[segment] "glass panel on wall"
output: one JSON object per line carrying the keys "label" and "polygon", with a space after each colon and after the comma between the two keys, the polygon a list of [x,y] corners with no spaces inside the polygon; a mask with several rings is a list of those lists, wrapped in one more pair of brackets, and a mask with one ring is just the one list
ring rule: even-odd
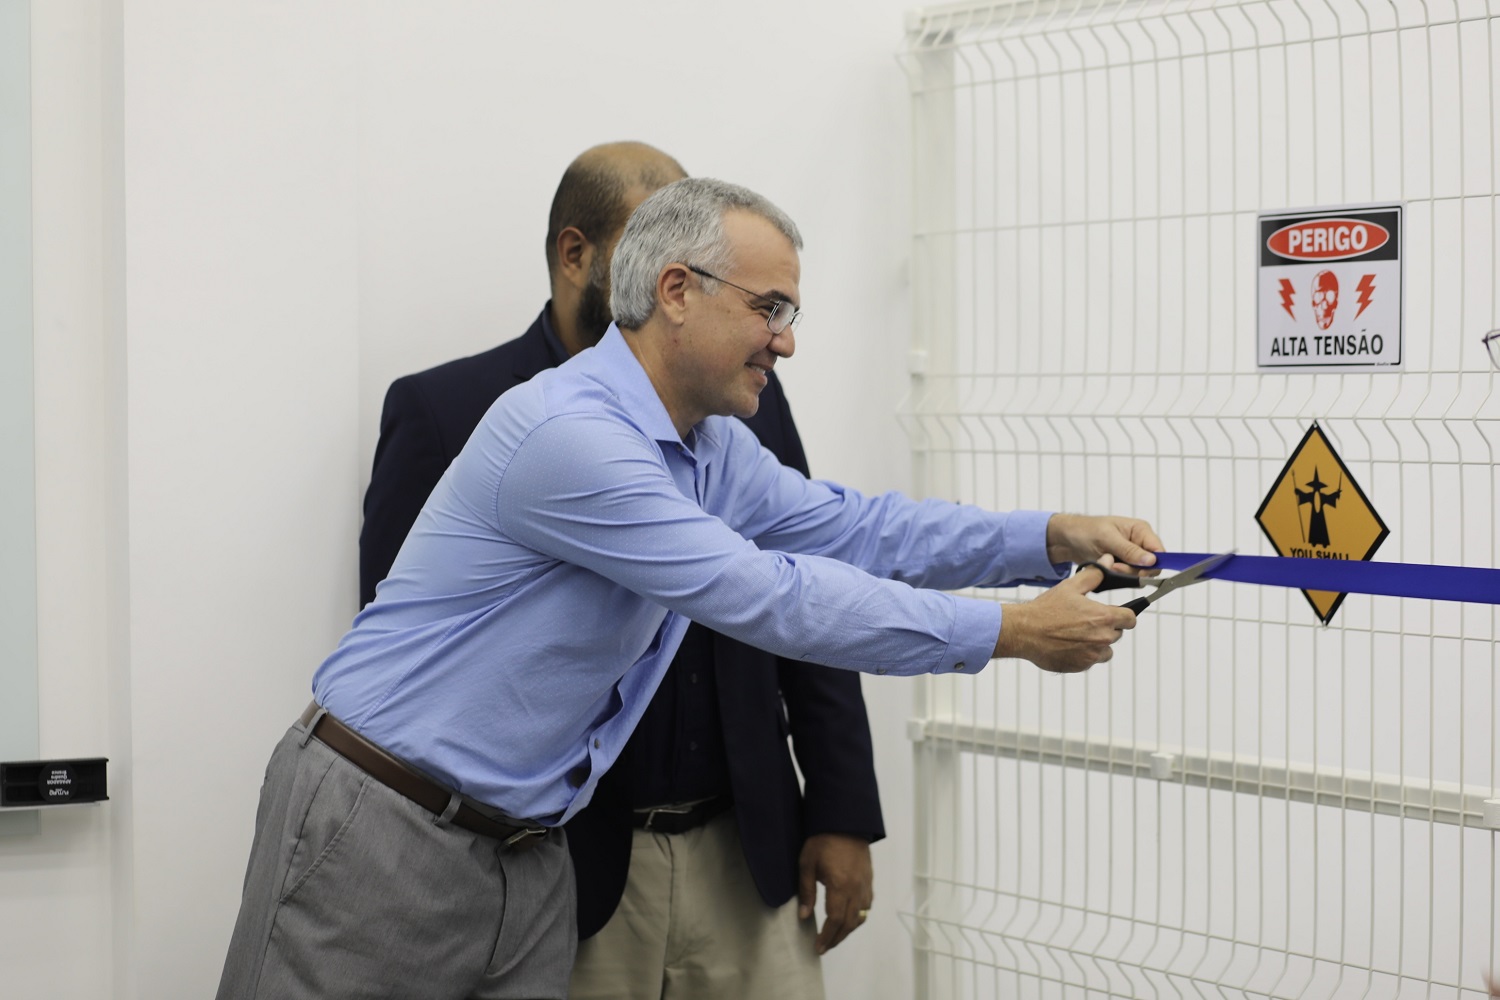
{"label": "glass panel on wall", "polygon": [[[30,6],[28,0],[0,0],[0,761],[34,759],[38,754],[36,585],[34,458],[31,210]],[[36,830],[36,814],[0,811],[0,835]]]}

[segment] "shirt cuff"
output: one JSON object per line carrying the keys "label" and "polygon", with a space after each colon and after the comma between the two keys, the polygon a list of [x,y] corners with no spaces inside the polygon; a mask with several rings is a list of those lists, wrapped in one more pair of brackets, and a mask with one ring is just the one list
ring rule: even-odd
{"label": "shirt cuff", "polygon": [[1011,512],[1006,528],[1007,546],[1006,558],[1007,570],[1014,580],[1061,580],[1068,575],[1070,563],[1051,563],[1047,557],[1046,528],[1054,512],[1021,510]]}
{"label": "shirt cuff", "polygon": [[1002,623],[1001,605],[994,602],[965,598],[954,598],[957,603],[953,632],[944,658],[932,672],[937,674],[954,673],[977,674],[991,661]]}

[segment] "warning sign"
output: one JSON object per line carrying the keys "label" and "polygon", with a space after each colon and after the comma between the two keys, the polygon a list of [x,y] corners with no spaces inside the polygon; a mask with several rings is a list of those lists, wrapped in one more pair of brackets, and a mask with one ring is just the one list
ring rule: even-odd
{"label": "warning sign", "polygon": [[[1339,559],[1368,561],[1390,532],[1319,427],[1315,422],[1301,441],[1257,511],[1256,520],[1279,554],[1286,557]],[[1306,590],[1302,591],[1324,625],[1330,621],[1346,594]]]}
{"label": "warning sign", "polygon": [[1259,217],[1258,366],[1263,369],[1302,371],[1399,371],[1402,363],[1402,205],[1396,204],[1311,212],[1264,214]]}

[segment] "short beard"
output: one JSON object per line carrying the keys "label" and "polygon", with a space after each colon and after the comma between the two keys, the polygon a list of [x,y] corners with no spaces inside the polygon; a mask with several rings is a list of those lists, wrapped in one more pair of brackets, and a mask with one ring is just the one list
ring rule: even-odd
{"label": "short beard", "polygon": [[575,317],[576,330],[581,341],[587,346],[593,346],[601,340],[613,320],[609,305],[609,297],[606,287],[609,274],[602,255],[596,253],[589,270],[586,284],[581,294]]}

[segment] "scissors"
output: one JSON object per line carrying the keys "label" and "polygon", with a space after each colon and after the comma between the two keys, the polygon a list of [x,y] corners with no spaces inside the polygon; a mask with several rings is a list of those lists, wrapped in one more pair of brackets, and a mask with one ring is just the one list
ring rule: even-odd
{"label": "scissors", "polygon": [[1122,605],[1138,615],[1166,593],[1202,581],[1207,574],[1232,558],[1237,550],[1231,550],[1198,562],[1164,580],[1155,580],[1128,573],[1122,573],[1093,561],[1080,564],[1078,570],[1090,567],[1098,568],[1104,575],[1104,579],[1094,592],[1099,592],[1122,588],[1139,588],[1149,583],[1157,588],[1153,593],[1134,599]]}

